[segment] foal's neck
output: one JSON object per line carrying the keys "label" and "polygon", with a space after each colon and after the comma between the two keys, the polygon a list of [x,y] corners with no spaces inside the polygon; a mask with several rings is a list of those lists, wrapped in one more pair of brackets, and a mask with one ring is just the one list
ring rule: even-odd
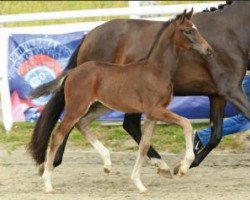
{"label": "foal's neck", "polygon": [[153,49],[147,60],[148,60],[149,65],[154,66],[157,70],[161,70],[164,76],[165,73],[166,74],[171,77],[173,76],[176,70],[177,66],[177,49],[175,49],[173,37],[174,34],[172,30],[169,33],[168,28],[168,26],[164,32],[163,30],[163,32],[153,48]]}

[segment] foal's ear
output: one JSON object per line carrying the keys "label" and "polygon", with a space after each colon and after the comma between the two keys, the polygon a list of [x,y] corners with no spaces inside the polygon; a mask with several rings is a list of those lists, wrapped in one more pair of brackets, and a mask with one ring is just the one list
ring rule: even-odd
{"label": "foal's ear", "polygon": [[186,8],[180,16],[179,19],[179,24],[182,24],[184,21],[186,17]]}
{"label": "foal's ear", "polygon": [[193,9],[192,7],[191,11],[186,14],[186,18],[190,20],[192,19],[193,13]]}

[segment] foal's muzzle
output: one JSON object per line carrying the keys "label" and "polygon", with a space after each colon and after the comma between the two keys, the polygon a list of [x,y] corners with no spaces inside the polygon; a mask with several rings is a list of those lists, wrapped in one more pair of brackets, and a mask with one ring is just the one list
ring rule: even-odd
{"label": "foal's muzzle", "polygon": [[209,57],[213,54],[213,49],[210,47],[209,46],[206,50],[206,56]]}
{"label": "foal's muzzle", "polygon": [[204,57],[208,58],[209,57],[213,54],[213,49],[208,45],[205,46],[205,47],[201,45],[195,44],[193,47],[193,49],[197,51],[201,55]]}

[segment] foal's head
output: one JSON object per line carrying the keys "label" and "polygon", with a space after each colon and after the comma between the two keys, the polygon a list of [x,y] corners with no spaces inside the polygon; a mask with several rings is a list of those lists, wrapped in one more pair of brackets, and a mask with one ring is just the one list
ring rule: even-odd
{"label": "foal's head", "polygon": [[173,30],[173,38],[175,48],[179,50],[184,50],[193,49],[197,51],[199,53],[205,56],[210,56],[212,53],[212,49],[210,45],[208,43],[201,35],[198,31],[196,27],[192,22],[191,20],[193,13],[193,9],[188,13],[186,13],[186,10],[173,21],[172,26],[171,26]]}

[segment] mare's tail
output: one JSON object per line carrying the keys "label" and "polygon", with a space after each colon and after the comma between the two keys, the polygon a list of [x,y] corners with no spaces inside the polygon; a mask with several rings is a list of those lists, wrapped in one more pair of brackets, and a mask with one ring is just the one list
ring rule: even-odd
{"label": "mare's tail", "polygon": [[[51,134],[60,116],[60,115],[64,108],[65,103],[64,94],[64,90],[62,86],[57,92],[55,92],[53,96],[46,105],[37,122],[33,131],[33,132],[30,143],[29,142],[28,148],[33,158],[37,164],[41,164],[45,161],[47,148]],[[80,47],[84,40],[84,38],[83,38],[79,45],[72,55],[65,70],[68,70],[73,68],[76,67],[77,61],[77,57]],[[54,164],[55,167],[59,165],[60,165],[62,158],[64,148],[66,144],[66,140],[63,144],[62,151],[60,151],[60,154],[56,156]],[[59,155],[59,159],[57,158]]]}

